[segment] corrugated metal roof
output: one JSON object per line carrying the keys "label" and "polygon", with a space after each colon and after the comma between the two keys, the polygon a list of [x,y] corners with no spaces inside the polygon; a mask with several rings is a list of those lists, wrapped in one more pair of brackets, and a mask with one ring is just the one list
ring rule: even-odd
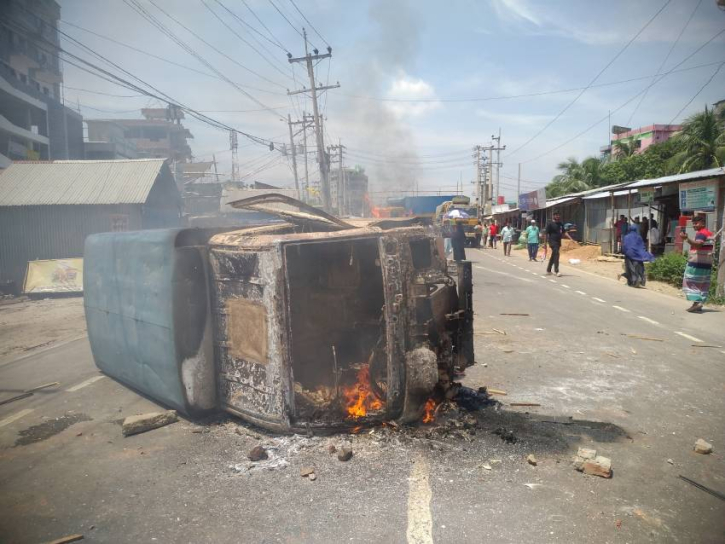
{"label": "corrugated metal roof", "polygon": [[660,177],[660,178],[640,180],[627,186],[628,188],[645,187],[660,185],[676,182],[709,178],[721,176],[725,175],[725,168],[721,167],[698,171],[675,175]]}
{"label": "corrugated metal roof", "polygon": [[139,159],[135,160],[78,161],[15,162],[0,174],[0,206],[57,205],[91,205],[132,204],[144,203],[164,164],[164,159]]}
{"label": "corrugated metal roof", "polygon": [[608,191],[601,192],[597,193],[584,197],[584,199],[588,200],[599,199],[609,197],[613,194],[614,197],[630,194],[636,194],[639,192],[635,189],[627,189],[625,190],[621,190],[612,192]]}

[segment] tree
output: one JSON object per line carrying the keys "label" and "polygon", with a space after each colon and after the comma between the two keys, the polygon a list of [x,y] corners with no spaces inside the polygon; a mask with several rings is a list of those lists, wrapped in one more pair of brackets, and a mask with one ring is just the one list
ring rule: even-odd
{"label": "tree", "polygon": [[[570,193],[583,191],[592,188],[591,183],[592,172],[594,168],[590,161],[590,159],[600,162],[593,157],[586,159],[581,165],[575,157],[570,157],[566,161],[559,163],[556,168],[562,172],[555,176],[547,187],[547,197],[555,197]],[[598,171],[598,165],[595,170]]]}
{"label": "tree", "polygon": [[618,141],[613,142],[613,146],[616,150],[616,154],[614,154],[617,160],[624,159],[634,156],[636,153],[637,148],[634,140],[626,141]]}
{"label": "tree", "polygon": [[708,169],[722,166],[725,162],[725,131],[714,111],[705,107],[705,111],[692,115],[683,124],[683,130],[676,136],[682,144],[682,150],[672,158],[672,163],[679,173]]}

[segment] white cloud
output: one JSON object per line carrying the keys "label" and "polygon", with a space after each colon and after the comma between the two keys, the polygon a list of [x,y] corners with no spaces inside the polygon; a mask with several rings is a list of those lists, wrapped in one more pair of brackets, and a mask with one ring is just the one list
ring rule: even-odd
{"label": "white cloud", "polygon": [[386,94],[386,98],[404,100],[425,100],[421,102],[386,102],[386,105],[391,112],[399,118],[406,117],[420,117],[441,107],[442,103],[438,100],[433,86],[422,79],[409,77],[405,74],[400,74],[393,82],[390,88]]}

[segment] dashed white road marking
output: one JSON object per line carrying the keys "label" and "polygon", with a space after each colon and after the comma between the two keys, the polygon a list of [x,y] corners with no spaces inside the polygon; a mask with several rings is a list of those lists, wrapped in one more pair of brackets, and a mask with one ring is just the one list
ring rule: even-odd
{"label": "dashed white road marking", "polygon": [[66,392],[74,392],[94,383],[99,380],[104,378],[105,376],[101,375],[99,376],[95,376],[84,381],[70,388],[66,389]]}
{"label": "dashed white road marking", "polygon": [[656,321],[644,316],[638,316],[638,318],[643,320],[654,325],[659,325],[659,322]]}
{"label": "dashed white road marking", "polygon": [[565,284],[562,284],[562,288],[563,287],[567,289],[571,289],[569,288],[571,287]]}
{"label": "dashed white road marking", "polygon": [[493,273],[504,275],[508,277],[512,277],[521,281],[523,281],[529,283],[533,283],[533,281],[529,279],[513,275],[503,272],[479,266],[476,266],[477,269],[479,269],[487,271]]}
{"label": "dashed white road marking", "polygon": [[602,303],[606,303],[606,301],[600,298],[596,297],[592,297],[593,299],[594,300]]}
{"label": "dashed white road marking", "polygon": [[432,529],[432,515],[430,506],[432,495],[429,479],[430,467],[427,459],[421,453],[414,462],[409,478],[408,509],[407,514],[408,518],[406,535],[408,544],[433,544]]}
{"label": "dashed white road marking", "polygon": [[616,305],[613,305],[612,307],[623,312],[629,313],[631,311],[627,309]]}
{"label": "dashed white road marking", "polygon": [[574,291],[578,294],[586,296],[586,292],[581,291],[577,290],[578,291]]}
{"label": "dashed white road marking", "polygon": [[693,342],[701,343],[704,341],[695,337],[680,331],[675,331],[675,333]]}
{"label": "dashed white road marking", "polygon": [[0,428],[1,428],[33,412],[35,409],[24,409],[0,421]]}

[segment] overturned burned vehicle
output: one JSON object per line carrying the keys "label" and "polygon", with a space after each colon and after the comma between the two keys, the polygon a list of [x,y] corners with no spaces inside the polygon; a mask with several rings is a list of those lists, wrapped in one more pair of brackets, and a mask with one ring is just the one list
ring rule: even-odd
{"label": "overturned burned vehicle", "polygon": [[275,431],[336,430],[390,419],[402,423],[419,420],[430,395],[445,396],[450,389],[454,370],[474,364],[471,263],[446,263],[439,242],[428,227],[407,219],[351,224],[282,195],[267,195],[236,202],[235,207],[271,213],[283,221],[232,230],[181,229],[98,234],[87,238],[84,269],[85,305],[89,338],[97,366],[108,375],[150,397],[192,416],[221,409]]}

